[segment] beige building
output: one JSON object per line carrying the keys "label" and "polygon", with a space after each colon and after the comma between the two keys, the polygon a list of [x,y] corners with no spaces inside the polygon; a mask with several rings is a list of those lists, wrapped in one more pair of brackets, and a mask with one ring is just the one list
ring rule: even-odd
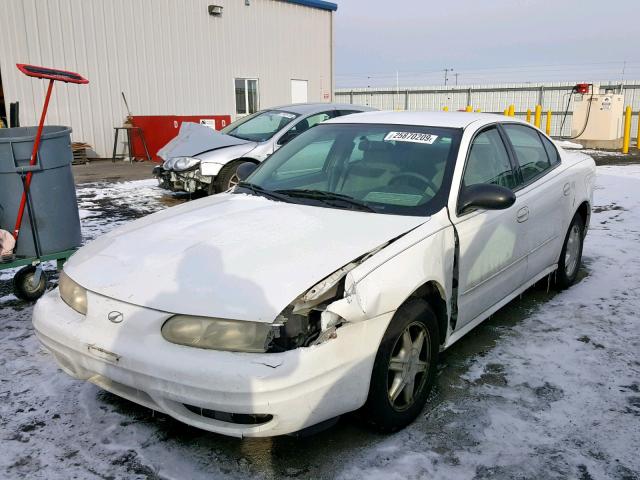
{"label": "beige building", "polygon": [[139,115],[230,115],[233,119],[262,108],[285,103],[331,101],[333,87],[333,14],[336,4],[317,0],[3,0],[0,29],[4,33],[0,48],[0,91],[4,96],[4,108],[7,113],[11,102],[20,101],[20,121],[23,126],[36,124],[45,94],[46,82],[27,78],[16,69],[15,63],[27,63],[76,71],[90,80],[88,85],[56,84],[46,123],[69,125],[73,128],[73,140],[90,143],[101,156],[109,156],[113,140],[113,127],[121,125],[127,113],[120,93],[125,92],[132,113]]}

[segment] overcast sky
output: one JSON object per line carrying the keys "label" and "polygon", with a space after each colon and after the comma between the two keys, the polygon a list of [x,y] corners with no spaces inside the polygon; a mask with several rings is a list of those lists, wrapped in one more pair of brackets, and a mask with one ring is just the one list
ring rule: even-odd
{"label": "overcast sky", "polygon": [[396,86],[395,71],[399,72],[400,86],[435,85],[444,83],[444,68],[452,68],[454,73],[449,73],[449,85],[454,84],[457,72],[459,84],[500,82],[604,80],[620,79],[626,59],[625,78],[640,80],[640,0],[595,1],[591,0],[465,0],[438,2],[423,0],[336,0],[338,7],[335,18],[336,85],[340,87],[376,85]]}

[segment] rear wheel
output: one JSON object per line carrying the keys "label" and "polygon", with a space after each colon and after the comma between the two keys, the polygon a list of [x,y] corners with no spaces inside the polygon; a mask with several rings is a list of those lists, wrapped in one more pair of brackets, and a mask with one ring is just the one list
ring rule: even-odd
{"label": "rear wheel", "polygon": [[585,225],[581,215],[577,212],[572,220],[567,233],[565,239],[558,264],[555,283],[558,289],[565,289],[575,283],[580,269],[583,247]]}
{"label": "rear wheel", "polygon": [[389,432],[399,430],[413,421],[421,411],[425,404],[435,379],[439,346],[439,337],[436,316],[425,301],[418,299],[409,301],[398,309],[383,338],[375,359],[368,398],[361,412],[364,420],[380,431]]}
{"label": "rear wheel", "polygon": [[210,185],[209,188],[209,194],[224,192],[238,184],[240,180],[237,173],[238,167],[245,161],[241,160],[234,160],[223,167]]}
{"label": "rear wheel", "polygon": [[35,283],[36,271],[36,266],[29,265],[19,270],[14,277],[13,282],[13,286],[14,294],[19,298],[26,301],[34,301],[41,297],[44,293],[46,288],[46,275],[43,270],[41,272],[39,280]]}

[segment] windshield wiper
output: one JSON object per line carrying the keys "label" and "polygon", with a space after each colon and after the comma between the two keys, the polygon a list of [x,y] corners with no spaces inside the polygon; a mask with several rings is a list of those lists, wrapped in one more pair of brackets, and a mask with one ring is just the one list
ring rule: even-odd
{"label": "windshield wiper", "polygon": [[362,202],[350,196],[333,192],[329,192],[320,190],[302,189],[290,189],[286,190],[275,190],[274,193],[282,194],[291,197],[306,198],[318,200],[335,205],[335,201],[346,203],[359,210],[370,212],[377,212],[373,208]]}
{"label": "windshield wiper", "polygon": [[288,203],[290,203],[290,199],[286,196],[266,189],[258,185],[248,182],[240,181],[237,186],[248,190],[257,195]]}

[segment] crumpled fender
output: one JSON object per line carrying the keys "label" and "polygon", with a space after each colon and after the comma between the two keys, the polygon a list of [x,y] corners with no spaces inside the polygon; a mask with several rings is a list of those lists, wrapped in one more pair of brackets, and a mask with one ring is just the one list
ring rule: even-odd
{"label": "crumpled fender", "polygon": [[345,296],[328,305],[326,310],[343,318],[349,322],[358,322],[397,310],[414,292],[427,282],[434,282],[439,286],[449,308],[452,289],[455,242],[454,233],[445,209],[432,216],[430,220],[404,235],[353,269],[349,271],[345,278]]}

